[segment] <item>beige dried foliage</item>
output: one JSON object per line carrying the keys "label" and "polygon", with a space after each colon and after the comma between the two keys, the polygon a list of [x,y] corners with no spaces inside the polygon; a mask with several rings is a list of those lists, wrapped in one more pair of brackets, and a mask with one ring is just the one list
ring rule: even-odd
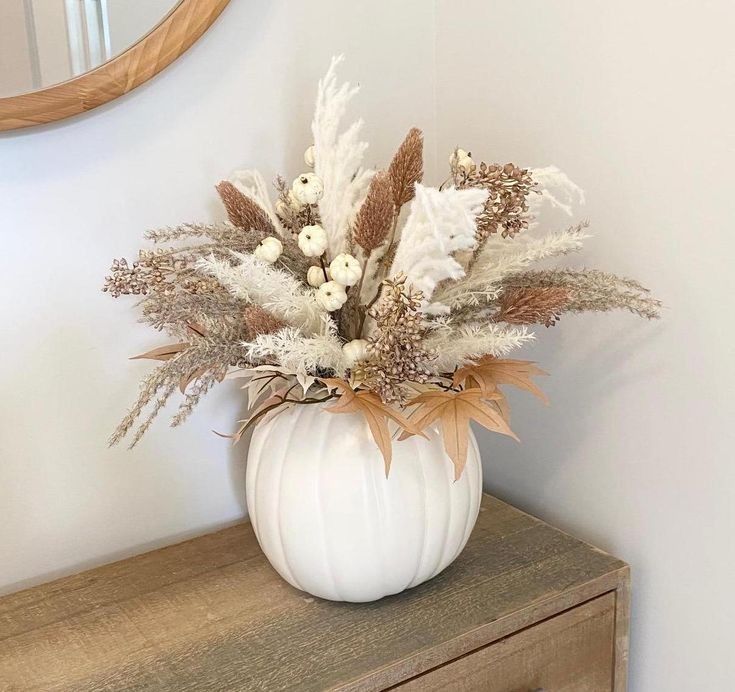
{"label": "beige dried foliage", "polygon": [[241,338],[239,314],[246,303],[232,296],[217,284],[216,290],[198,293],[190,293],[185,291],[153,294],[140,301],[142,312],[142,320],[157,330],[162,330],[173,336],[178,336],[186,330],[182,327],[191,322],[202,324],[211,334],[224,338]]}
{"label": "beige dried foliage", "polygon": [[175,288],[168,278],[173,275],[185,275],[189,265],[189,257],[171,251],[171,249],[158,248],[154,250],[140,249],[137,260],[129,264],[126,258],[114,259],[102,290],[109,293],[116,298],[122,295],[147,295],[153,292],[169,292]]}
{"label": "beige dried foliage", "polygon": [[393,223],[395,209],[390,175],[385,172],[379,172],[372,180],[365,200],[356,216],[352,239],[369,254],[383,243],[387,238]]}
{"label": "beige dried foliage", "polygon": [[176,226],[150,230],[144,234],[144,238],[156,244],[187,241],[189,245],[167,248],[163,251],[175,255],[194,250],[204,252],[213,249],[222,252],[233,250],[245,252],[253,250],[266,234],[261,231],[252,230],[244,233],[242,228],[233,225],[225,222],[219,223],[186,223]]}
{"label": "beige dried foliage", "polygon": [[420,129],[413,127],[409,132],[391,161],[388,171],[395,207],[398,211],[402,205],[413,199],[415,192],[414,187],[417,182],[421,182],[423,178],[423,135]]}
{"label": "beige dried foliage", "polygon": [[[141,320],[158,329],[178,337],[187,323],[201,323],[212,336],[237,342],[248,338],[243,328],[242,311],[247,303],[233,295],[213,277],[203,273],[196,267],[200,259],[213,257],[231,262],[234,252],[251,253],[266,234],[258,230],[245,231],[228,223],[213,224],[185,224],[175,227],[148,231],[145,237],[156,243],[176,243],[169,247],[160,247],[154,250],[141,250],[138,261],[129,264],[124,260],[115,260],[102,288],[114,297],[131,294],[143,296],[139,302],[143,315]],[[303,281],[311,261],[302,254],[295,238],[281,238],[283,252],[277,263],[278,267]]]}
{"label": "beige dried foliage", "polygon": [[276,232],[275,228],[265,211],[253,200],[241,192],[230,181],[222,181],[215,187],[224,205],[231,223],[240,228],[247,230],[256,230],[273,236]]}
{"label": "beige dried foliage", "polygon": [[[194,337],[194,333],[187,347],[164,361],[143,380],[138,398],[112,435],[109,441],[110,446],[116,444],[132,432],[131,448],[138,442],[176,390],[191,383],[193,373],[200,373],[198,385],[187,393],[172,421],[172,425],[180,425],[188,416],[194,407],[216,382],[220,380],[229,367],[244,367],[249,365],[245,346],[238,342],[223,341],[209,336]],[[146,410],[150,409],[139,426],[133,431],[134,427]],[[153,355],[142,355],[159,360],[154,350]]]}
{"label": "beige dried foliage", "polygon": [[164,361],[170,360],[189,347],[189,343],[183,342],[154,348],[144,353],[130,357],[131,360],[142,359],[146,359]]}
{"label": "beige dried foliage", "polygon": [[495,321],[504,322],[511,324],[542,324],[548,327],[553,326],[559,319],[562,312],[569,302],[570,292],[567,288],[550,286],[542,287],[509,287],[502,292],[499,301],[499,308],[494,317]]}
{"label": "beige dried foliage", "polygon": [[[358,140],[359,122],[340,133],[342,113],[355,89],[335,83],[334,62],[320,88],[313,129],[317,173],[325,185],[320,203],[305,206],[295,201],[285,178],[275,180],[279,202],[273,209],[260,174],[244,170],[216,186],[230,222],[185,224],[146,233],[157,248],[141,251],[135,261],[115,260],[103,288],[110,296],[136,295],[143,322],[166,334],[166,344],[136,357],[157,361],[155,369],[143,380],[137,400],[110,439],[113,444],[130,434],[134,445],[178,389],[184,396],[171,424],[181,424],[205,394],[232,369],[249,372],[269,368],[249,416],[235,436],[288,406],[322,403],[340,397],[332,412],[363,414],[390,471],[392,421],[410,435],[438,423],[458,478],[466,462],[470,420],[510,436],[509,410],[500,385],[512,384],[543,398],[532,378],[542,372],[532,363],[502,359],[531,338],[527,324],[554,324],[562,313],[622,308],[647,318],[658,317],[661,305],[638,282],[591,270],[528,270],[535,262],[580,248],[583,226],[542,238],[513,238],[529,225],[536,199],[568,211],[579,190],[555,168],[529,170],[510,164],[471,164],[454,156],[448,190],[423,188],[423,134],[415,127],[409,131],[386,170],[377,174],[361,168],[366,143]],[[322,223],[329,237],[330,257],[346,249],[361,257],[363,273],[340,310],[326,314],[306,276],[315,259],[304,256],[295,237],[305,225]],[[280,235],[284,250],[272,265],[263,263],[252,254],[266,236]],[[365,357],[353,365],[343,344],[359,337],[369,340]],[[325,396],[308,392],[320,377],[330,389]],[[417,196],[402,228],[398,227],[402,208]],[[393,406],[414,406],[410,420],[394,410]],[[426,245],[440,239],[443,245],[424,253]]]}

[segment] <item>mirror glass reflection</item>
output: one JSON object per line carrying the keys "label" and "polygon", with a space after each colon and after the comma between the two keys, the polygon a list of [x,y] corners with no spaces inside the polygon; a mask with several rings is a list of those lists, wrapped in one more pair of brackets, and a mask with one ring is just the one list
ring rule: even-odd
{"label": "mirror glass reflection", "polygon": [[154,28],[181,0],[0,0],[0,98],[31,92],[62,82],[89,71],[123,52]]}

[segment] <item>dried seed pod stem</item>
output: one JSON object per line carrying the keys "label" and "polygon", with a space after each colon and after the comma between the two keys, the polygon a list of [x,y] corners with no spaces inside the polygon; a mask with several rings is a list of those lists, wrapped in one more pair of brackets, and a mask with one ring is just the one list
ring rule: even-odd
{"label": "dried seed pod stem", "polygon": [[406,286],[406,276],[399,276],[394,279],[385,281],[381,300],[369,313],[376,322],[376,332],[369,340],[367,360],[358,362],[355,369],[356,378],[381,397],[382,402],[402,404],[406,401],[406,382],[426,383],[431,374],[428,366],[434,355],[421,346],[426,332],[420,311],[422,295]]}
{"label": "dried seed pod stem", "polygon": [[473,187],[487,189],[489,194],[484,210],[477,218],[477,238],[479,245],[489,236],[498,232],[504,237],[513,237],[518,233],[528,227],[529,195],[535,190],[535,183],[529,170],[510,163],[504,164],[487,164],[482,162],[477,169],[469,173],[452,168],[452,173],[455,185],[461,188]]}

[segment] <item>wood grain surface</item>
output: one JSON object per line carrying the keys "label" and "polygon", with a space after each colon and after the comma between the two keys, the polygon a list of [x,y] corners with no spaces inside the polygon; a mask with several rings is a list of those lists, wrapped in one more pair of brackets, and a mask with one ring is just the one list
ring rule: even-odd
{"label": "wood grain surface", "polygon": [[92,70],[62,83],[22,95],[0,98],[0,131],[21,128],[43,123],[47,123],[90,110],[130,91],[158,73],[189,48],[207,30],[230,0],[182,0],[162,22],[135,44],[120,55]]}
{"label": "wood grain surface", "polygon": [[[627,590],[620,596],[620,587],[628,584],[627,567],[622,562],[494,498],[485,495],[476,528],[464,552],[453,565],[432,580],[409,591],[371,604],[347,604],[318,600],[292,588],[277,576],[262,554],[248,523],[0,598],[0,690],[300,690],[379,690],[398,684],[605,594],[614,593],[614,619],[627,618]],[[609,657],[627,655],[627,631],[616,633]],[[616,677],[608,689],[622,690]]]}
{"label": "wood grain surface", "polygon": [[613,677],[613,650],[615,623],[615,594],[608,593],[485,647],[394,688],[403,692],[436,692],[443,690],[454,692],[470,692],[476,690],[487,692],[506,692],[510,690],[549,690],[571,692],[594,692],[610,690]]}

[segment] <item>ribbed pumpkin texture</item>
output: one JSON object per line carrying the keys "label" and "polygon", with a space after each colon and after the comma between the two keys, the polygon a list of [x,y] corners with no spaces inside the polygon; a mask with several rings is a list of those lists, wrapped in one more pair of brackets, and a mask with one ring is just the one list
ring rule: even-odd
{"label": "ribbed pumpkin texture", "polygon": [[356,414],[331,414],[321,405],[299,405],[282,412],[256,427],[249,448],[246,483],[248,510],[257,539],[273,567],[290,585],[319,597],[339,601],[366,602],[403,591],[432,578],[448,566],[462,551],[478,516],[482,488],[482,472],[476,441],[471,434],[466,467],[459,481],[453,482],[453,466],[444,452],[442,439],[438,431],[426,430],[429,440],[415,437],[394,444],[390,477],[385,478],[383,461],[363,417]]}

